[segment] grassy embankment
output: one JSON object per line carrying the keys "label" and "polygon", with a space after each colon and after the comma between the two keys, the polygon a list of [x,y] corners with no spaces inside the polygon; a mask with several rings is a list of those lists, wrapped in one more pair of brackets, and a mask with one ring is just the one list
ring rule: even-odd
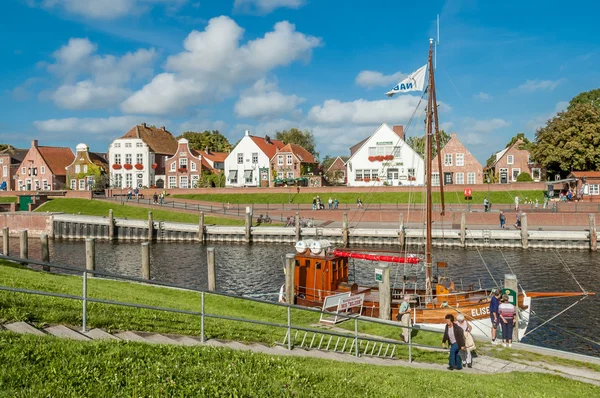
{"label": "grassy embankment", "polygon": [[[62,212],[70,214],[77,214],[99,216],[108,216],[109,209],[113,209],[114,217],[120,218],[141,219],[148,219],[148,211],[152,211],[154,220],[159,221],[168,221],[198,224],[199,216],[194,214],[164,210],[158,206],[151,208],[141,207],[95,200],[68,198],[57,198],[47,202],[34,211],[39,212]],[[205,224],[230,225],[244,225],[244,220],[209,216],[205,216]]]}
{"label": "grassy embankment", "polygon": [[[274,356],[206,347],[173,347],[121,342],[117,343],[82,343],[49,338],[21,336],[0,332],[0,384],[3,394],[10,396],[242,396],[436,396],[450,394],[458,396],[501,396],[506,393],[506,385],[517,396],[594,396],[598,394],[598,387],[546,374],[517,373],[490,375],[472,375],[464,373],[435,371],[412,368],[361,365],[304,358]],[[88,327],[198,334],[199,318],[195,316],[90,303],[88,309]],[[81,302],[68,299],[0,292],[0,320],[4,322],[21,320],[41,326],[50,323],[81,325]],[[87,291],[93,297],[199,311],[199,293],[98,279],[91,279]],[[23,287],[68,294],[81,294],[81,281],[79,277],[38,272],[0,260],[0,279],[5,286]],[[285,323],[285,308],[206,294],[206,311],[210,313]],[[271,343],[282,338],[284,331],[275,332],[264,326],[206,319],[206,337]],[[315,315],[299,310],[292,310],[292,318],[295,325],[307,325],[317,321]],[[415,351],[416,361],[444,363],[446,354]],[[395,338],[398,328],[376,326],[369,332]],[[414,339],[426,344],[439,344],[440,335],[435,334],[420,334]],[[366,332],[365,323],[361,322],[361,332]]]}
{"label": "grassy embankment", "polygon": [[[313,198],[318,193],[296,193],[294,187],[288,195],[287,188],[282,188],[283,192],[276,189],[266,189],[264,193],[242,194],[192,194],[172,195],[174,197],[183,199],[235,204],[267,204],[298,203],[305,204],[312,203]],[[420,189],[415,188],[415,192],[340,192],[332,194],[324,192],[319,196],[326,203],[330,196],[337,199],[341,205],[350,204],[354,205],[358,196],[366,206],[370,204],[391,204],[424,203],[424,195]],[[540,206],[544,203],[543,191],[535,190],[533,191],[512,191],[490,192],[490,200],[492,204],[514,204],[514,196],[518,195],[521,200],[527,198],[533,200],[538,199]],[[465,202],[463,192],[446,192],[444,196],[446,204],[464,204],[469,203],[481,205],[488,194],[487,191],[472,191],[473,199]],[[434,192],[433,197],[434,203],[440,203],[441,195]]]}
{"label": "grassy embankment", "polygon": [[16,203],[17,201],[17,197],[15,196],[0,196],[0,203]]}
{"label": "grassy embankment", "polygon": [[412,397],[435,396],[477,397],[486,396],[555,397],[596,397],[600,392],[598,387],[548,374],[522,373],[479,375],[404,367],[392,367],[354,364],[307,358],[274,356],[263,354],[206,347],[183,347],[150,345],[141,343],[79,342],[29,336],[22,336],[0,332],[0,383],[3,395],[17,397],[62,396],[112,397],[171,396],[194,397],[338,397],[362,396],[373,397]]}

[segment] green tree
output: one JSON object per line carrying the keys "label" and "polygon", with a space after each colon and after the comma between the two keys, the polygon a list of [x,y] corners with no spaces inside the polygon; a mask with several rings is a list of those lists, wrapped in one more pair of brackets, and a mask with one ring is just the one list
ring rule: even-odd
{"label": "green tree", "polygon": [[590,104],[582,103],[576,103],[565,112],[561,112],[536,132],[536,142],[531,151],[531,155],[534,160],[545,167],[549,174],[560,174],[564,176],[573,170],[582,171],[600,170],[600,109]]}
{"label": "green tree", "polygon": [[507,148],[511,146],[519,140],[519,139],[523,141],[522,144],[519,145],[518,149],[523,150],[531,150],[533,144],[525,135],[525,133],[520,132],[522,133],[518,133],[513,137],[511,139],[507,144],[505,148]]}
{"label": "green tree", "polygon": [[10,147],[10,145],[8,144],[0,144],[0,151],[2,151]]}
{"label": "green tree", "polygon": [[190,148],[196,150],[204,150],[208,147],[210,151],[217,152],[226,152],[230,151],[232,147],[226,137],[221,134],[218,130],[214,130],[210,131],[206,130],[202,132],[196,132],[188,131],[177,137],[177,139],[184,138],[188,140]]}
{"label": "green tree", "polygon": [[316,147],[313,133],[310,131],[305,129],[304,131],[296,128],[292,128],[288,130],[278,131],[276,133],[275,139],[283,141],[285,145],[286,144],[293,143],[301,146],[313,155],[317,159],[319,158],[319,154],[316,150]]}
{"label": "green tree", "polygon": [[[421,137],[411,136],[405,142],[422,157],[425,158],[425,137]],[[440,148],[443,148],[446,144],[451,138],[451,135],[447,134],[444,130],[440,130]],[[438,138],[434,135],[434,139],[432,145],[432,157],[435,157],[437,154],[437,147],[436,143]]]}
{"label": "green tree", "polygon": [[572,109],[578,104],[588,104],[594,106],[598,110],[600,110],[600,89],[594,89],[589,91],[580,93],[572,99],[569,103],[568,110]]}

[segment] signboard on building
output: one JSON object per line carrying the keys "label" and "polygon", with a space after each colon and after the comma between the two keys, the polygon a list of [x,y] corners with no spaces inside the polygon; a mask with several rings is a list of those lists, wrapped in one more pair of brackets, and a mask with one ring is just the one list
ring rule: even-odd
{"label": "signboard on building", "polygon": [[378,282],[382,282],[383,280],[383,270],[381,269],[375,269],[375,280]]}

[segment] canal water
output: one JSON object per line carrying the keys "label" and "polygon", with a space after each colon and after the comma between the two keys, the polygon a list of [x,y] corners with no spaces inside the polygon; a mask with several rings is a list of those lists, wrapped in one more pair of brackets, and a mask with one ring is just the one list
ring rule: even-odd
{"label": "canal water", "polygon": [[[488,287],[496,285],[492,277],[501,285],[505,274],[515,272],[520,285],[527,291],[581,291],[581,287],[586,290],[599,292],[599,296],[591,296],[524,338],[524,342],[532,344],[590,355],[600,356],[600,349],[598,333],[600,329],[600,253],[552,250],[537,251],[533,250],[483,250],[437,249],[433,260],[448,262],[448,275],[458,284]],[[280,287],[285,282],[283,273],[285,254],[294,252],[293,245],[269,244],[250,244],[209,244],[215,248],[217,289],[229,293],[275,300]],[[153,279],[187,287],[207,288],[207,264],[206,247],[197,243],[156,243],[151,245],[151,274]],[[96,246],[96,261],[98,270],[130,276],[141,276],[141,247],[139,243],[113,243],[97,241]],[[85,246],[83,241],[58,241],[50,241],[50,254],[51,262],[83,267],[85,263]],[[532,305],[533,313],[528,332],[542,323],[576,302],[580,298],[562,298],[558,299],[535,299]],[[359,260],[352,264],[349,278],[360,284],[375,285],[374,274],[377,263]],[[39,240],[31,239],[29,243],[29,256],[33,259],[41,259]],[[396,265],[391,265],[392,284],[401,284],[402,269],[396,270]],[[11,239],[11,254],[19,254],[18,239]]]}

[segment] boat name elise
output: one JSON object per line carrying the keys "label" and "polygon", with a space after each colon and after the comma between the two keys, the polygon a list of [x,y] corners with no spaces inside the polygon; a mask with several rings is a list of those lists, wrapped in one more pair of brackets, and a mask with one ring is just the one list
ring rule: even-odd
{"label": "boat name elise", "polygon": [[471,316],[473,317],[477,317],[483,315],[489,314],[489,307],[485,306],[487,307],[483,307],[476,309],[471,310]]}

